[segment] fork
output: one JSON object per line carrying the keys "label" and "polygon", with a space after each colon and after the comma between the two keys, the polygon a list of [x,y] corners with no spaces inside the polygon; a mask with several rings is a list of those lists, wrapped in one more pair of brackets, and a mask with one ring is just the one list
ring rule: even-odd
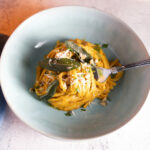
{"label": "fork", "polygon": [[109,69],[99,67],[95,67],[97,68],[98,76],[99,76],[98,79],[99,82],[103,82],[112,74],[117,74],[119,72],[135,68],[140,67],[142,67],[150,65],[150,58],[148,59],[137,62],[125,65],[114,67],[113,67]]}

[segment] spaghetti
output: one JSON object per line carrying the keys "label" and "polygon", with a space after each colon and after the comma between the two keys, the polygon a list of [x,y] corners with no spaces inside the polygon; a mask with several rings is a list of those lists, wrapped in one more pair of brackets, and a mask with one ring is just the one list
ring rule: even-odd
{"label": "spaghetti", "polygon": [[[91,65],[95,64],[94,65],[99,67],[108,68],[120,65],[119,61],[117,59],[112,62],[109,62],[104,53],[101,47],[101,46],[90,43],[83,40],[77,39],[73,40],[68,40],[73,42],[77,45],[85,50],[93,58],[88,62],[90,63],[84,62],[80,62],[80,66],[78,68],[67,71],[61,72],[54,71],[47,69],[43,68],[40,66],[37,67],[36,79],[34,87],[36,95],[42,97],[42,96],[47,94],[47,90],[49,86],[53,81],[57,80],[59,83],[51,98],[48,98],[47,101],[54,107],[58,109],[66,111],[70,111],[82,107],[87,107],[95,98],[99,98],[100,100],[100,104],[104,106],[107,104],[107,98],[109,93],[116,85],[116,81],[117,81],[121,78],[122,74],[122,72],[117,73],[114,77],[109,76],[107,80],[105,82],[101,83],[95,79]],[[58,41],[55,48],[51,51],[50,52],[45,58],[49,59],[54,58],[59,59],[61,58],[76,59],[74,52],[69,49],[66,45],[65,43],[62,43]],[[83,57],[81,58],[84,58],[84,54]]]}

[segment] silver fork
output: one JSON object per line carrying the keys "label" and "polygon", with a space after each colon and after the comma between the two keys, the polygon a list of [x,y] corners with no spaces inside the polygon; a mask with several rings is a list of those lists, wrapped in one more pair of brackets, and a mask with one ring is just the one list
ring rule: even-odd
{"label": "silver fork", "polygon": [[150,58],[148,59],[137,62],[121,66],[113,67],[109,69],[99,67],[95,67],[97,68],[98,76],[99,76],[98,79],[99,82],[103,82],[112,74],[116,74],[121,71],[123,71],[134,68],[146,66],[150,65]]}

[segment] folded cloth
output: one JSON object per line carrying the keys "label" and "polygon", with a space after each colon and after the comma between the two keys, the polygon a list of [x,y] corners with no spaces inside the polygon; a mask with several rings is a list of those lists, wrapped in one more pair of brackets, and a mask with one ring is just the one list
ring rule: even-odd
{"label": "folded cloth", "polygon": [[[1,126],[4,116],[6,104],[6,101],[5,100],[0,86],[0,124]],[[8,36],[4,34],[0,34],[0,56],[2,51],[2,50],[8,38]]]}
{"label": "folded cloth", "polygon": [[3,95],[1,88],[0,89],[0,127],[3,121],[4,115],[5,114],[6,102]]}

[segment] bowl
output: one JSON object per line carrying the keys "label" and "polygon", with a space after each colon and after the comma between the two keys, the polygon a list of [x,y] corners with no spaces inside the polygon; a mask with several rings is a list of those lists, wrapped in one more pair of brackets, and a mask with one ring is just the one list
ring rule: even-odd
{"label": "bowl", "polygon": [[[147,96],[150,86],[149,77],[150,69],[144,68],[140,68],[133,70],[126,71],[123,77],[118,84],[110,94],[110,98],[112,101],[105,107],[99,105],[99,101],[95,100],[87,109],[85,112],[76,109],[73,116],[69,117],[64,115],[64,111],[60,111],[52,108],[42,102],[35,99],[28,89],[33,86],[35,79],[35,72],[38,61],[53,48],[57,40],[63,41],[69,39],[76,39],[74,38],[84,39],[90,42],[96,43],[103,42],[109,43],[109,48],[105,50],[107,56],[111,61],[115,56],[119,58],[122,64],[125,64],[145,59],[149,56],[142,42],[132,30],[124,23],[120,20],[110,15],[95,9],[75,6],[63,6],[42,11],[32,16],[23,22],[13,33],[8,40],[3,50],[1,58],[1,85],[4,95],[9,106],[18,117],[29,126],[43,134],[56,139],[70,139],[75,140],[87,139],[101,136],[111,132],[119,128],[128,122],[139,110],[143,104]],[[37,48],[36,44],[40,42],[44,45]]]}

